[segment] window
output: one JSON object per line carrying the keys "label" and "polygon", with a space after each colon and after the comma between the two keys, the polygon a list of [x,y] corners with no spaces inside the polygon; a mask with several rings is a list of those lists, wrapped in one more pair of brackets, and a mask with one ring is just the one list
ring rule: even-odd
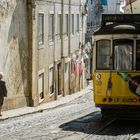
{"label": "window", "polygon": [[68,80],[68,63],[65,63],[65,80]]}
{"label": "window", "polygon": [[140,40],[138,40],[136,44],[136,70],[140,70]]}
{"label": "window", "polygon": [[57,27],[57,34],[60,39],[61,37],[61,14],[58,14],[57,21],[58,26]]}
{"label": "window", "polygon": [[54,68],[52,67],[50,68],[49,69],[49,92],[50,94],[54,93]]}
{"label": "window", "polygon": [[132,62],[133,47],[132,49],[133,45],[133,41],[129,40],[115,40],[114,43],[114,68],[115,70],[124,71],[128,71],[132,70],[133,62],[132,64],[133,60]]}
{"label": "window", "polygon": [[44,14],[40,13],[38,15],[38,42],[39,44],[43,44],[44,42]]}
{"label": "window", "polygon": [[48,19],[49,23],[48,22],[49,27],[48,29],[49,31],[49,36],[48,34],[49,41],[53,41],[54,37],[54,14],[50,14],[49,17],[49,21]]}
{"label": "window", "polygon": [[109,40],[99,40],[101,41],[97,41],[97,69],[111,69],[110,61],[111,55],[111,41]]}
{"label": "window", "polygon": [[39,74],[38,81],[38,87],[39,101],[41,101],[44,97],[44,73],[40,73],[42,74]]}
{"label": "window", "polygon": [[74,36],[74,14],[72,14],[71,17],[71,32]]}
{"label": "window", "polygon": [[65,63],[65,73],[67,73],[68,65],[68,63]]}
{"label": "window", "polygon": [[64,31],[65,35],[69,36],[68,35],[68,24],[69,26],[68,19],[68,14],[66,14],[65,17],[65,30]]}
{"label": "window", "polygon": [[61,78],[62,72],[62,68],[61,63],[59,63],[57,69],[58,67],[58,95],[61,95],[62,93],[61,88],[62,82],[61,84],[62,80],[62,76]]}
{"label": "window", "polygon": [[79,14],[75,15],[77,16],[77,21],[76,28],[76,32],[79,33]]}

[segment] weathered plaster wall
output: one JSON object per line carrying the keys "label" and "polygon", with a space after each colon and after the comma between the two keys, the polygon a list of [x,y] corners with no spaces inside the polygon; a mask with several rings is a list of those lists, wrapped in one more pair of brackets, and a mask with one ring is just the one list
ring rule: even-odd
{"label": "weathered plaster wall", "polygon": [[26,0],[1,0],[0,3],[0,71],[4,71],[4,79],[6,83],[8,90],[8,96],[5,101],[4,109],[10,109],[19,107],[27,105],[28,99],[28,55],[27,26],[27,21],[26,16],[27,18],[26,7]]}
{"label": "weathered plaster wall", "polygon": [[[138,0],[137,0],[133,2],[132,5],[132,9],[133,13],[135,13],[139,14],[140,12],[140,7],[139,9],[140,5],[140,1]],[[128,5],[124,8],[125,12],[126,13],[131,14],[131,12],[130,5]]]}
{"label": "weathered plaster wall", "polygon": [[[70,13],[74,14],[74,20],[75,18],[74,22],[75,20],[74,28],[75,32],[73,36],[71,33],[71,39],[70,37],[71,43],[71,47],[70,50],[71,48],[71,53],[73,53],[77,50],[79,50],[80,36],[82,36],[81,32],[80,32],[82,29],[82,22],[81,17],[82,19],[81,14],[82,11],[79,11],[79,6],[71,6],[71,10],[72,12]],[[79,32],[76,31],[77,17],[76,18],[77,14],[79,14]]]}

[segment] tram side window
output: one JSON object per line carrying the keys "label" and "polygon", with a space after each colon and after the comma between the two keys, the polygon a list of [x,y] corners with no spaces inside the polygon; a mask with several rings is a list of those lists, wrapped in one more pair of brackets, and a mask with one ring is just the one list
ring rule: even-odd
{"label": "tram side window", "polygon": [[105,69],[111,69],[110,61],[111,51],[111,41],[109,40],[99,40],[101,41],[97,41],[97,66],[96,64],[97,68],[98,69],[100,70]]}
{"label": "tram side window", "polygon": [[140,40],[138,40],[136,44],[136,70],[140,70]]}
{"label": "tram side window", "polygon": [[133,65],[132,60],[132,52],[133,54],[132,47],[133,46],[130,42],[130,44],[126,43],[123,43],[118,41],[118,43],[114,45],[114,56],[115,54],[114,59],[114,66],[115,70],[122,71],[128,71],[132,70],[132,63]]}

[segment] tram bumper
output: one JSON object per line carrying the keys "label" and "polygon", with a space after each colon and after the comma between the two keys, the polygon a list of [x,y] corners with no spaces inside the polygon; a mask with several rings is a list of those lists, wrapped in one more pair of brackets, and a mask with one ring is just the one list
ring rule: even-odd
{"label": "tram bumper", "polygon": [[117,119],[125,119],[136,120],[140,120],[140,106],[136,106],[122,105],[124,106],[118,105],[120,106],[116,105],[110,105],[112,106],[108,105],[97,105],[95,106],[100,107],[103,119],[104,118],[108,118],[113,117]]}

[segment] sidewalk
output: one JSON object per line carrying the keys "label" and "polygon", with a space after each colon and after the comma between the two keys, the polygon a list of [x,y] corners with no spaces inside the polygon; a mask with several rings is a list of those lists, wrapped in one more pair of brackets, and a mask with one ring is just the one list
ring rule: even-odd
{"label": "sidewalk", "polygon": [[65,104],[71,101],[75,100],[75,99],[80,97],[83,96],[83,95],[88,93],[91,92],[92,88],[92,82],[90,82],[90,84],[84,89],[83,89],[80,91],[76,93],[62,97],[57,100],[42,104],[36,107],[25,107],[11,110],[5,111],[2,112],[2,116],[0,117],[0,121],[5,120],[11,118],[22,116],[28,114],[36,113],[38,112],[42,112],[44,110],[49,110]]}

